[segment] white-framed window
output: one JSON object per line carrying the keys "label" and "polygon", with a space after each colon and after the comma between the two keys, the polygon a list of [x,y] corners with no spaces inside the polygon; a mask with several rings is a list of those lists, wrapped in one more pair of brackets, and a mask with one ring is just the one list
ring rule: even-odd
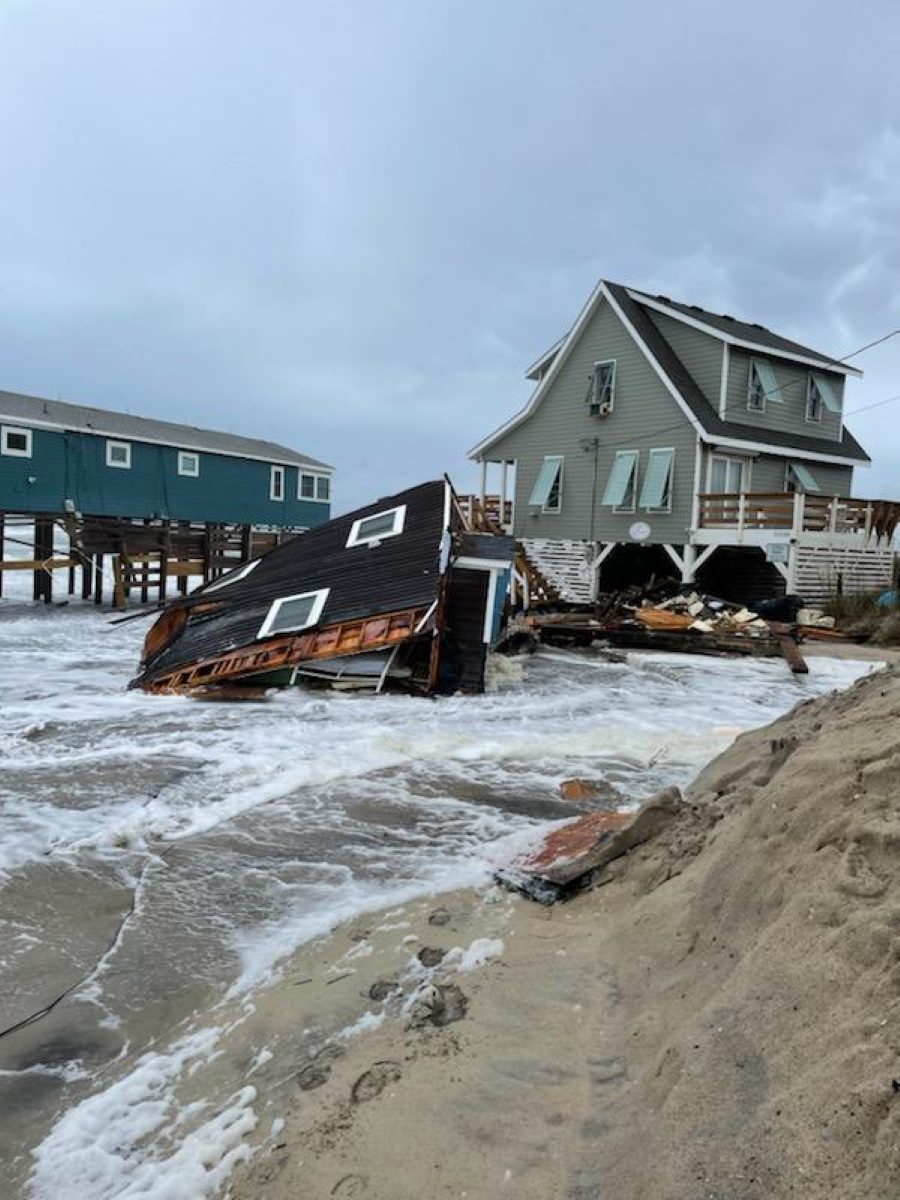
{"label": "white-framed window", "polygon": [[768,402],[783,403],[782,389],[777,380],[772,367],[765,359],[750,359],[748,379],[747,407],[749,411],[758,412],[764,412]]}
{"label": "white-framed window", "polygon": [[707,491],[713,494],[738,494],[746,490],[746,482],[745,478],[747,466],[746,460],[742,458],[723,455],[711,455],[709,462]]}
{"label": "white-framed window", "polygon": [[591,415],[605,415],[612,412],[615,400],[616,360],[602,360],[594,364],[588,396]]}
{"label": "white-framed window", "polygon": [[634,513],[638,486],[640,452],[636,450],[623,450],[616,453],[601,502],[603,506],[610,505],[615,513]]}
{"label": "white-framed window", "polygon": [[674,468],[674,448],[654,448],[649,451],[647,468],[640,496],[640,506],[650,512],[662,513],[671,512]]}
{"label": "white-framed window", "polygon": [[126,469],[131,469],[131,443],[123,441],[106,440],[106,466],[115,468]]}
{"label": "white-framed window", "polygon": [[805,418],[807,422],[820,423],[822,419],[823,406],[823,397],[816,378],[812,373],[808,376]]}
{"label": "white-framed window", "polygon": [[224,574],[217,580],[209,584],[203,589],[205,593],[212,592],[233,584],[244,578],[248,575],[259,565],[260,559],[255,559]]}
{"label": "white-framed window", "polygon": [[559,514],[562,509],[562,494],[564,467],[564,455],[551,455],[544,458],[529,499],[529,506],[535,508],[539,507],[544,514]]}
{"label": "white-framed window", "polygon": [[270,500],[275,501],[283,501],[285,497],[285,467],[278,465],[272,465],[270,469]]}
{"label": "white-framed window", "polygon": [[274,634],[296,632],[318,624],[330,591],[326,588],[319,590],[278,598],[271,605],[264,621],[257,634],[258,639]]}
{"label": "white-framed window", "polygon": [[0,429],[0,454],[10,456],[32,458],[32,430],[21,427],[2,425]]}
{"label": "white-framed window", "polygon": [[316,472],[306,471],[300,469],[298,479],[298,499],[311,500],[322,502],[329,502],[331,498],[331,480],[329,475]]}
{"label": "white-framed window", "polygon": [[200,471],[200,455],[196,452],[182,451],[178,451],[177,467],[177,471],[180,476],[199,477]]}
{"label": "white-framed window", "polygon": [[352,525],[346,542],[347,548],[359,545],[376,545],[384,539],[396,536],[402,533],[405,525],[406,504],[355,520]]}

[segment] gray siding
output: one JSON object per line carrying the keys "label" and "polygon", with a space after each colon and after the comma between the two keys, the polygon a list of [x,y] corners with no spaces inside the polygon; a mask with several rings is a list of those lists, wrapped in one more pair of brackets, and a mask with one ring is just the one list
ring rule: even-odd
{"label": "gray siding", "polygon": [[[807,384],[810,368],[762,355],[755,356],[747,351],[731,347],[725,418],[776,432],[781,431],[839,441],[841,436],[841,416],[824,409],[821,422],[807,422],[805,418]],[[767,398],[765,412],[749,411],[747,402],[750,362],[753,357],[764,358],[770,365],[781,390],[781,402]],[[839,396],[843,396],[844,377],[839,374],[816,370],[829,379]]]}
{"label": "gray siding", "polygon": [[718,413],[719,405],[724,343],[719,339],[648,308],[648,315],[685,366],[714,410]]}
{"label": "gray siding", "polygon": [[[585,439],[600,438],[595,534],[599,541],[628,541],[628,529],[636,520],[646,521],[652,528],[652,542],[684,543],[691,517],[696,439],[694,429],[607,302],[602,302],[534,414],[490,448],[488,458],[516,460],[515,515],[514,533],[517,537],[586,539],[590,536],[593,456],[579,445]],[[617,514],[600,502],[617,450],[639,450],[639,489],[643,480],[650,448],[675,448],[672,513],[648,513],[637,506],[634,514]],[[562,511],[556,514],[530,514],[528,501],[545,455],[564,455]],[[591,417],[585,400],[594,362],[605,359],[617,360],[615,410],[606,418]]]}
{"label": "gray siding", "polygon": [[763,455],[753,460],[751,480],[751,490],[757,492],[780,492],[784,490],[787,464],[792,461],[800,462],[810,470],[820,487],[822,495],[831,496],[837,495],[848,496],[852,495],[852,468],[818,463],[811,460]]}

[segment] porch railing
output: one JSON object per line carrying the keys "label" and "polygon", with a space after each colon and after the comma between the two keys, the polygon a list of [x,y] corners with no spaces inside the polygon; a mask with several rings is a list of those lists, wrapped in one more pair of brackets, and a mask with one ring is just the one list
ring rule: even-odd
{"label": "porch railing", "polygon": [[699,528],[774,529],[791,530],[796,534],[803,532],[832,533],[863,533],[867,536],[892,537],[900,516],[900,502],[880,500],[866,500],[835,496],[831,497],[806,493],[706,493],[699,496]]}
{"label": "porch railing", "polygon": [[474,530],[495,532],[498,530],[511,527],[513,514],[513,504],[511,500],[504,500],[502,507],[499,495],[485,495],[483,505],[480,496],[469,494],[458,496],[459,507],[469,527]]}

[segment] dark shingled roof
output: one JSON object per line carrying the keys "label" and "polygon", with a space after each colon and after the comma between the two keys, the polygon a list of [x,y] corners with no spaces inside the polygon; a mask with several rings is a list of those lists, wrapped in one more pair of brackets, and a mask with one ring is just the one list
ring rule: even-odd
{"label": "dark shingled roof", "polygon": [[722,419],[706,399],[696,382],[642,305],[633,299],[626,287],[606,281],[606,286],[657,362],[682,397],[706,433],[712,438],[737,439],[760,444],[769,444],[819,454],[851,458],[861,462],[870,462],[870,458],[846,427],[839,441],[780,431],[775,431]]}
{"label": "dark shingled roof", "polygon": [[[175,605],[192,610],[207,601],[217,601],[217,610],[192,616],[181,635],[149,663],[138,679],[144,682],[179,667],[234,648],[253,645],[274,599],[329,588],[329,593],[318,624],[323,625],[430,605],[436,598],[440,580],[439,554],[445,522],[446,481],[428,482],[347,513],[279,545],[260,558],[256,567],[242,578],[220,588],[211,583]],[[407,506],[403,532],[374,545],[345,546],[354,521],[401,505]]]}
{"label": "dark shingled roof", "polygon": [[[665,296],[652,294],[629,288],[631,294],[664,304],[668,308],[685,316],[699,321],[727,335],[768,348],[774,352],[814,359],[824,363],[830,363],[842,368],[848,365],[831,356],[775,334],[761,325],[744,321],[724,314],[716,314],[697,306],[674,301]],[[622,285],[614,285],[607,281],[608,286],[622,289]]]}

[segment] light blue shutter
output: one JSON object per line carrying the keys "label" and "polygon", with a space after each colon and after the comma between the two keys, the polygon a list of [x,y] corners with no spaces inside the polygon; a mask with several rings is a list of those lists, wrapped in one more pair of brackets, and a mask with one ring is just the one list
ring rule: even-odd
{"label": "light blue shutter", "polygon": [[783,395],[772,368],[767,361],[753,358],[752,362],[763,388],[766,400],[783,403]]}
{"label": "light blue shutter", "polygon": [[639,451],[619,451],[616,455],[601,502],[604,505],[610,505],[614,507],[622,506],[628,491],[638,461]]}
{"label": "light blue shutter", "polygon": [[671,470],[674,451],[669,449],[659,450],[654,449],[650,451],[648,466],[640,497],[640,506],[647,508],[658,508],[664,506]]}
{"label": "light blue shutter", "polygon": [[826,408],[833,413],[840,413],[841,409],[841,404],[839,396],[831,380],[819,374],[814,374],[813,379],[817,389]]}
{"label": "light blue shutter", "polygon": [[821,490],[815,478],[810,470],[801,463],[791,463],[791,470],[799,482],[805,492],[813,492],[817,493]]}
{"label": "light blue shutter", "polygon": [[562,463],[562,456],[545,457],[529,500],[529,505],[544,507],[556,482]]}

